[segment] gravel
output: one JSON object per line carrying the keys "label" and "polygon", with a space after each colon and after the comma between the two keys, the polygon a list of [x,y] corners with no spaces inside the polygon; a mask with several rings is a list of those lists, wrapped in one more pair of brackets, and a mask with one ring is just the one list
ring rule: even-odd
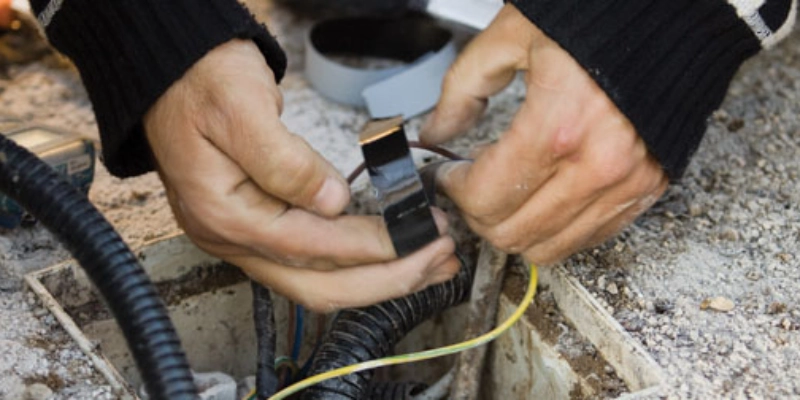
{"label": "gravel", "polygon": [[[666,371],[667,379],[663,394],[666,398],[783,398],[800,396],[800,269],[798,263],[800,212],[800,157],[800,32],[796,32],[776,48],[747,63],[736,78],[721,109],[712,116],[706,138],[682,181],[672,185],[663,199],[616,238],[596,248],[580,253],[563,263],[649,352]],[[22,288],[22,275],[67,259],[67,253],[40,227],[34,226],[0,234],[0,398],[117,398],[48,313]],[[290,129],[303,135],[344,173],[349,172],[360,160],[355,135],[367,116],[321,98],[302,79],[302,33],[309,23],[276,9],[270,26],[290,54],[289,73],[283,84],[286,107],[284,118]],[[7,78],[0,78],[0,109],[36,122],[53,124],[97,138],[97,128],[86,96],[74,71],[43,64],[10,67]],[[133,247],[178,231],[165,200],[164,191],[154,173],[123,181],[112,177],[100,165],[90,197]],[[506,125],[525,92],[519,81],[490,103],[490,113],[479,126],[448,147],[465,154],[474,144],[492,140]],[[252,8],[261,16],[272,7],[261,1]],[[411,121],[407,129],[413,138],[421,121]]]}
{"label": "gravel", "polygon": [[[797,156],[800,139],[800,35],[796,32],[778,47],[748,62],[736,78],[721,109],[712,116],[708,134],[682,182],[671,186],[664,198],[619,237],[601,247],[578,255],[565,263],[635,337],[643,343],[667,372],[670,398],[783,398],[800,396],[800,271],[797,258],[800,221],[798,181],[800,161]],[[619,295],[608,288],[613,282]]]}

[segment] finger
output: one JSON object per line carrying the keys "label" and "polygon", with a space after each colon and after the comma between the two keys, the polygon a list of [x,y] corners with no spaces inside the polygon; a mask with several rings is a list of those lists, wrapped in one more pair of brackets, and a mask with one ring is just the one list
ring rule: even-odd
{"label": "finger", "polygon": [[451,67],[445,77],[439,102],[421,130],[420,139],[427,144],[438,144],[446,141],[472,127],[485,109],[488,97],[498,92],[508,85],[514,77],[517,70],[525,68],[529,37],[524,34],[530,32],[533,26],[528,20],[512,7],[505,7],[491,25],[470,43]]}
{"label": "finger", "polygon": [[[312,262],[315,267],[322,268],[333,265],[342,266],[349,266],[393,260],[397,255],[383,218],[376,216],[354,216],[346,215],[333,219],[326,219],[298,209],[290,209],[271,224],[252,233],[251,238],[264,238],[259,242],[244,238],[263,254],[275,253],[276,248],[281,254],[295,259],[283,259],[284,263],[292,265],[306,264]],[[440,234],[446,233],[448,227],[447,216],[439,210],[434,210],[433,214]]]}
{"label": "finger", "polygon": [[[375,216],[344,216],[333,219],[325,218],[298,208],[290,208],[267,194],[251,180],[247,178],[233,161],[223,155],[206,141],[201,141],[197,154],[203,154],[206,161],[197,167],[202,179],[198,179],[196,174],[175,181],[170,187],[175,195],[171,203],[184,229],[197,240],[224,247],[234,242],[255,250],[264,257],[277,258],[288,264],[298,264],[311,263],[318,267],[335,264],[342,265],[352,265],[390,260],[397,257],[382,218]],[[218,186],[232,177],[241,181],[231,193],[221,192]],[[441,211],[434,209],[433,213],[441,234],[447,230],[447,219]],[[235,186],[229,182],[224,187]]]}
{"label": "finger", "polygon": [[363,306],[406,295],[419,290],[430,284],[441,282],[443,277],[451,277],[460,269],[460,264],[453,254],[455,246],[451,238],[443,237],[405,258],[391,262],[367,265],[330,271],[318,271],[268,263],[254,257],[246,257],[233,261],[238,265],[252,278],[297,301],[313,310],[327,312],[342,308]]}
{"label": "finger", "polygon": [[[185,229],[196,237],[225,246],[234,243],[255,251],[262,256],[290,265],[311,265],[318,269],[336,265],[343,266],[385,261],[396,258],[396,253],[384,222],[380,216],[358,216],[346,215],[333,218],[325,218],[298,208],[283,208],[264,194],[255,184],[249,182],[240,186],[235,196],[220,196],[217,192],[193,196],[184,200],[180,209],[189,225]],[[446,232],[448,228],[447,218],[441,210],[433,209],[434,218],[440,233]]]}
{"label": "finger", "polygon": [[655,187],[655,188],[644,195],[634,202],[616,218],[597,231],[588,241],[587,248],[601,244],[612,237],[616,235],[632,223],[637,218],[655,204],[667,189],[669,180],[665,176]]}
{"label": "finger", "polygon": [[218,144],[223,152],[229,155],[258,186],[270,195],[275,196],[291,204],[327,216],[339,215],[349,201],[349,189],[345,181],[332,165],[308,145],[302,138],[289,132],[279,120],[265,117],[263,112],[257,116],[251,116],[254,120],[242,128],[243,132],[233,140],[223,140]]}
{"label": "finger", "polygon": [[282,99],[271,72],[260,55],[254,60],[248,58],[242,63],[257,62],[247,68],[237,67],[237,74],[229,75],[222,74],[221,81],[230,80],[218,85],[224,89],[215,92],[216,97],[206,100],[213,104],[209,109],[218,112],[206,116],[207,122],[201,128],[203,135],[239,165],[243,171],[267,193],[294,205],[328,216],[339,215],[349,201],[349,187],[336,169],[314,150],[300,137],[288,131],[279,118]]}
{"label": "finger", "polygon": [[[515,116],[509,128],[496,143],[483,149],[470,168],[452,175],[452,179],[443,179],[443,185],[465,212],[484,224],[495,224],[507,218],[514,213],[555,174],[563,160],[579,162],[587,133],[596,128],[588,121],[605,120],[597,117],[610,109],[609,105],[603,102],[594,101],[594,97],[587,95],[583,87],[578,86],[567,90],[543,90],[533,87],[529,88],[530,93]],[[556,65],[561,61],[553,60]],[[619,130],[617,126],[609,127]]]}
{"label": "finger", "polygon": [[518,209],[502,221],[485,225],[477,221],[473,224],[473,229],[480,235],[486,238],[496,247],[509,253],[519,253],[535,244],[546,240],[556,235],[567,227],[588,207],[602,195],[603,191],[595,191],[591,188],[585,187],[583,174],[579,168],[569,168],[558,173],[554,178],[548,181],[526,202]]}
{"label": "finger", "polygon": [[652,161],[640,168],[625,181],[610,189],[578,215],[571,224],[561,231],[544,241],[534,244],[524,252],[524,256],[529,260],[545,264],[553,263],[566,257],[579,250],[606,240],[632,221],[642,212],[652,205],[666,188],[667,180],[656,163]]}
{"label": "finger", "polygon": [[[648,164],[646,147],[627,124],[608,124],[601,122],[597,131],[586,133],[580,149],[575,152],[575,157],[558,161],[556,173],[548,180],[533,192],[513,193],[507,196],[505,207],[500,208],[495,215],[503,221],[492,220],[482,234],[496,246],[510,252],[517,252],[554,235],[569,225],[591,204],[597,201],[610,190],[618,190],[622,182],[639,179],[630,176],[642,171],[648,174],[655,173]],[[514,210],[513,196],[518,196],[523,205]],[[631,191],[640,189],[650,184],[645,182],[639,186],[627,184]],[[633,198],[639,194],[631,192],[628,197]],[[608,121],[607,116],[600,121]],[[627,201],[623,197],[620,202]]]}
{"label": "finger", "polygon": [[514,214],[530,196],[550,179],[556,172],[557,160],[550,158],[546,150],[549,145],[545,143],[549,138],[539,135],[527,135],[523,133],[515,132],[511,129],[495,144],[484,147],[473,163],[453,163],[441,169],[437,176],[440,187],[459,207],[463,212],[480,224],[487,225],[496,224]]}
{"label": "finger", "polygon": [[598,231],[611,222],[620,218],[621,214],[631,206],[632,202],[626,204],[616,205],[616,209],[610,210],[596,204],[592,205],[573,222],[555,235],[535,244],[523,252],[525,259],[538,264],[545,265],[557,262],[582,249],[588,247]]}

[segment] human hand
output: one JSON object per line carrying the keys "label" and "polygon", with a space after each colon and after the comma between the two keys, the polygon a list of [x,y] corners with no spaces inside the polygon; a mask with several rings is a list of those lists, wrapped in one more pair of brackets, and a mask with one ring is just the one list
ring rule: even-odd
{"label": "human hand", "polygon": [[490,26],[470,43],[446,76],[440,101],[421,132],[421,141],[437,145],[468,130],[485,110],[489,96],[498,92],[510,83],[518,71],[525,71],[527,95],[510,125],[497,142],[481,150],[473,163],[454,163],[442,168],[438,176],[443,189],[462,211],[472,229],[502,250],[512,253],[521,253],[529,261],[546,264],[560,260],[581,249],[601,242],[618,232],[654,203],[665,191],[668,181],[658,162],[651,156],[632,125],[587,73],[569,54],[537,28],[513,6],[507,4]]}
{"label": "human hand", "polygon": [[[272,73],[255,45],[250,41],[234,40],[214,49],[192,67],[160,97],[144,117],[144,124],[171,207],[180,225],[199,247],[241,268],[252,278],[316,311],[329,311],[344,307],[361,306],[404,295],[450,278],[459,268],[452,239],[445,236],[407,257],[398,260],[383,222],[379,217],[339,216],[349,200],[349,188],[338,172],[299,137],[289,132],[280,120],[282,98]],[[445,219],[439,216],[440,228],[444,229]]]}

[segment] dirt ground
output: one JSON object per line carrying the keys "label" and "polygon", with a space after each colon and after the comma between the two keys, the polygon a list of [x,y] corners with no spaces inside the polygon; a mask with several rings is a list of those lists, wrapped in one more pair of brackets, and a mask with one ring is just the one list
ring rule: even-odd
{"label": "dirt ground", "polygon": [[[571,257],[563,263],[608,309],[630,334],[641,342],[665,371],[668,379],[660,395],[667,398],[777,398],[800,397],[800,273],[798,251],[800,240],[800,156],[800,30],[785,41],[747,63],[737,76],[721,109],[713,115],[705,141],[686,173],[655,206],[613,241]],[[29,398],[116,398],[75,345],[22,285],[23,274],[63,261],[69,256],[42,227],[32,226],[0,234],[0,398],[21,398],[27,390]],[[345,174],[361,160],[355,134],[368,117],[362,112],[326,101],[309,88],[302,75],[302,36],[309,23],[265,2],[250,2],[257,15],[270,15],[268,23],[290,56],[290,71],[282,84],[285,98],[284,122],[294,131],[304,136]],[[0,110],[37,122],[61,126],[97,139],[97,130],[89,102],[74,71],[37,63],[10,67],[0,79]],[[167,205],[163,189],[154,173],[124,181],[113,177],[100,165],[90,197],[133,248],[178,230]],[[476,143],[494,139],[508,123],[525,92],[519,81],[491,101],[489,112],[478,127],[448,146],[464,154]],[[716,296],[731,301],[733,309],[719,312],[703,301]],[[421,123],[418,118],[407,125],[412,137]]]}

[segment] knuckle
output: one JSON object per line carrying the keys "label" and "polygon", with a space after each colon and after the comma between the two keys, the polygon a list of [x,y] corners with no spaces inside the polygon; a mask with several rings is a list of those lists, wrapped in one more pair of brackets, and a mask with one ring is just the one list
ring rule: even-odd
{"label": "knuckle", "polygon": [[318,190],[323,180],[318,172],[317,163],[315,157],[300,155],[296,153],[287,154],[286,150],[282,152],[277,158],[280,162],[272,170],[275,189],[282,193],[284,197],[290,200],[304,200]]}
{"label": "knuckle", "polygon": [[456,62],[448,69],[444,77],[442,86],[445,91],[452,88],[458,87],[459,83],[461,74],[461,69],[462,67],[460,62]]}
{"label": "knuckle", "polygon": [[464,213],[472,217],[477,222],[483,225],[489,225],[497,222],[495,217],[497,213],[496,206],[484,196],[468,194],[459,206]]}
{"label": "knuckle", "polygon": [[561,249],[557,245],[543,244],[528,249],[523,254],[524,258],[540,265],[552,265],[567,257],[571,252]]}
{"label": "knuckle", "polygon": [[627,154],[616,152],[610,152],[597,155],[592,161],[589,169],[591,181],[596,186],[602,188],[611,186],[625,179],[630,173],[633,164],[633,160],[629,158]]}
{"label": "knuckle", "polygon": [[519,232],[504,225],[498,225],[493,228],[487,233],[486,238],[492,245],[498,249],[508,253],[519,253],[522,249],[523,235]]}

